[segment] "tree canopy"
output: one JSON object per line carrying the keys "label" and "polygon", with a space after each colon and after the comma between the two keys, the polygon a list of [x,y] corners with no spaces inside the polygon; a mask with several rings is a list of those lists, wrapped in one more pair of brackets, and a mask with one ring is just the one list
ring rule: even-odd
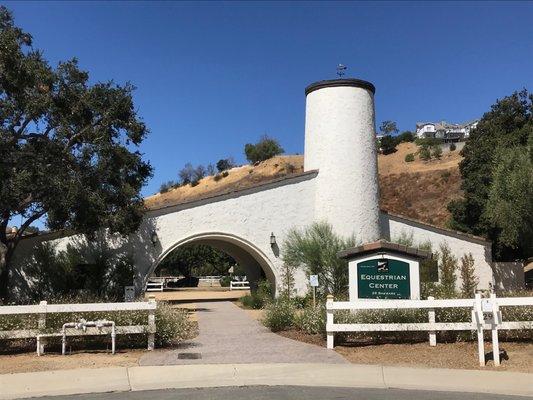
{"label": "tree canopy", "polygon": [[260,139],[256,144],[251,144],[249,143],[245,145],[245,154],[248,161],[253,164],[266,160],[283,153],[285,151],[281,146],[277,140],[264,135]]}
{"label": "tree canopy", "polygon": [[396,152],[397,150],[396,148],[398,143],[397,142],[392,136],[387,135],[382,137],[379,141],[379,146],[382,153],[386,155],[389,154]]}
{"label": "tree canopy", "polygon": [[532,241],[533,198],[532,183],[533,166],[532,161],[533,125],[533,96],[524,89],[509,96],[497,101],[483,117],[472,132],[461,153],[465,157],[459,166],[463,179],[462,188],[464,192],[464,198],[450,203],[448,207],[452,214],[451,227],[474,234],[488,237],[493,241],[496,257],[502,259],[512,259],[533,256]]}
{"label": "tree canopy", "polygon": [[208,245],[200,244],[192,244],[179,247],[168,255],[159,265],[157,270],[164,271],[165,274],[176,275],[180,274],[186,277],[193,276],[225,275],[231,267],[235,267],[237,263],[233,258],[222,251]]}
{"label": "tree canopy", "polygon": [[390,135],[395,134],[399,132],[396,122],[388,120],[382,122],[379,128],[383,135]]}
{"label": "tree canopy", "polygon": [[[140,190],[151,175],[152,168],[137,149],[149,131],[137,114],[132,97],[134,88],[131,84],[119,85],[112,81],[91,83],[88,72],[81,70],[76,59],[61,62],[55,67],[51,66],[40,51],[32,48],[32,36],[15,26],[12,14],[4,7],[0,7],[0,183],[0,299],[5,297],[8,285],[10,258],[18,242],[31,224],[40,219],[44,219],[49,230],[68,229],[90,235],[100,228],[108,228],[111,232],[125,234],[136,230],[142,218],[143,206]],[[5,228],[16,218],[23,221],[16,234],[8,235]]]}

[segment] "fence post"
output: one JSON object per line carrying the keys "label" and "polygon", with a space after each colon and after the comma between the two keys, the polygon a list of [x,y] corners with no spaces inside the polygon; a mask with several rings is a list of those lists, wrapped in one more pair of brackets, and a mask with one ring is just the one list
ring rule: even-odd
{"label": "fence post", "polygon": [[492,346],[494,366],[499,366],[500,364],[499,337],[498,339],[498,326],[500,322],[499,307],[497,303],[496,297],[496,293],[491,293],[492,315],[492,324],[491,328],[492,338]]}
{"label": "fence post", "polygon": [[[436,346],[436,331],[434,330],[430,330],[429,333],[429,343],[432,347]],[[428,320],[430,324],[435,324],[436,320],[435,315],[435,310],[434,308],[430,308],[428,312]],[[432,301],[435,298],[432,296],[428,296],[428,300]]]}
{"label": "fence post", "polygon": [[481,294],[476,292],[475,297],[475,302],[474,307],[472,313],[472,322],[476,324],[478,346],[479,366],[485,366],[484,338],[484,318],[482,309],[481,298]]}
{"label": "fence post", "polygon": [[[41,301],[40,304],[39,304],[42,310],[39,314],[38,321],[38,329],[41,331],[45,329],[46,327],[46,323],[47,301]],[[45,349],[46,339],[42,338],[38,338],[40,339],[37,339],[37,353],[39,356],[43,354],[44,354]]]}
{"label": "fence post", "polygon": [[333,349],[334,347],[334,333],[335,332],[331,331],[334,320],[334,318],[333,309],[331,308],[333,301],[333,295],[329,295],[327,296],[326,307],[326,320],[327,342],[327,348],[329,349]]}
{"label": "fence post", "polygon": [[[149,331],[148,338],[148,350],[154,350],[155,346],[155,334],[156,330],[155,313],[155,309],[150,309],[148,315],[148,333]],[[149,300],[147,301],[151,304],[156,305],[155,295],[149,295]]]}

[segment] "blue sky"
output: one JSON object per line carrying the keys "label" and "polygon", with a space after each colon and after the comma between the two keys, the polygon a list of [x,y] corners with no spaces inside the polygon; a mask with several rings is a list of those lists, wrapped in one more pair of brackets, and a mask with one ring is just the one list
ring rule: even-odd
{"label": "blue sky", "polygon": [[34,46],[41,49],[52,64],[76,56],[82,68],[89,71],[94,82],[111,79],[119,83],[130,81],[137,86],[135,100],[139,113],[152,131],[140,149],[155,168],[155,176],[143,191],[145,195],[156,192],[162,182],[176,178],[178,170],[187,162],[208,164],[230,155],[243,164],[243,144],[255,141],[264,133],[277,138],[288,153],[303,153],[304,87],[313,81],[335,78],[335,67],[339,62],[348,66],[347,76],[365,79],[375,83],[377,122],[387,119],[396,121],[401,130],[413,129],[417,120],[446,120],[460,122],[481,116],[495,100],[525,87],[533,91],[533,2],[413,3],[363,2],[316,3],[294,2],[251,3],[111,2],[7,2],[3,3],[14,12],[17,24],[34,36]]}

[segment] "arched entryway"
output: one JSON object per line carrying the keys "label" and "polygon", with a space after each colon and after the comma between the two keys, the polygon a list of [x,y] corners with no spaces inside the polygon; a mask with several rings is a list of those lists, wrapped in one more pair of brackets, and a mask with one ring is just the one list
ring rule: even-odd
{"label": "arched entryway", "polygon": [[210,246],[226,253],[234,259],[244,270],[249,281],[253,291],[257,286],[257,282],[264,276],[270,283],[274,291],[276,287],[276,277],[272,263],[264,253],[250,242],[237,236],[225,233],[215,232],[210,232],[190,236],[178,241],[164,250],[152,265],[145,278],[145,282],[152,274],[161,262],[173,251],[181,246],[193,244],[201,244]]}

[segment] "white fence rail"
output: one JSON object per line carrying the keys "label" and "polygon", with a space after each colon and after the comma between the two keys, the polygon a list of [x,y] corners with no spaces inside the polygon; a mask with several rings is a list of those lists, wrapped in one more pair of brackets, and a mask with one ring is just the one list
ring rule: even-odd
{"label": "white fence rail", "polygon": [[[327,340],[327,348],[332,349],[334,345],[334,332],[379,332],[402,331],[429,331],[429,346],[436,346],[436,331],[476,331],[478,343],[479,361],[481,367],[485,365],[484,341],[483,334],[484,330],[492,330],[492,348],[495,365],[500,365],[498,330],[527,329],[533,329],[533,321],[503,321],[500,307],[513,306],[533,306],[533,297],[498,298],[493,293],[490,298],[482,299],[480,294],[476,294],[475,299],[442,299],[436,300],[431,297],[426,300],[361,300],[353,302],[334,302],[332,296],[328,296],[326,304],[327,318],[326,322]],[[380,309],[428,309],[428,322],[418,323],[374,323],[370,324],[362,323],[339,324],[334,322],[334,310],[348,310],[352,311],[365,310],[378,310]],[[471,309],[471,322],[435,322],[435,309],[443,309],[445,308],[464,308]]]}
{"label": "white fence rail", "polygon": [[214,283],[219,282],[222,277],[224,276],[220,275],[217,275],[219,276],[200,276],[199,279],[201,281],[209,283],[214,282]]}
{"label": "white fence rail", "polygon": [[233,290],[249,290],[250,288],[250,286],[249,281],[230,281],[230,291]]}
{"label": "white fence rail", "polygon": [[[31,329],[33,328],[4,331],[0,331],[0,339],[27,339],[48,336],[58,336],[59,334],[54,334],[42,335],[46,328],[47,314],[58,313],[108,312],[117,311],[148,311],[147,325],[133,325],[115,326],[115,334],[139,334],[148,333],[148,350],[153,350],[155,346],[154,342],[156,329],[155,312],[157,305],[154,298],[150,298],[148,302],[103,303],[59,304],[49,304],[45,301],[41,301],[39,305],[6,306],[0,306],[0,316],[4,315],[8,316],[21,315],[37,315],[37,329]],[[110,328],[107,327],[103,328],[87,328],[86,330],[68,329],[68,336],[103,335],[110,334]],[[39,341],[40,348],[37,349],[38,354],[44,353],[44,340]]]}
{"label": "white fence rail", "polygon": [[164,291],[165,283],[164,281],[160,281],[158,282],[148,282],[146,285],[146,291],[149,292],[153,292],[157,291],[160,292]]}
{"label": "white fence rail", "polygon": [[208,285],[212,287],[215,286],[219,286],[220,284],[220,279],[224,276],[218,275],[220,276],[203,276],[199,277],[199,282],[205,285]]}
{"label": "white fence rail", "polygon": [[163,291],[167,286],[169,282],[177,282],[180,278],[176,276],[153,276],[148,278],[148,280],[146,284],[146,291],[148,292],[159,291]]}

